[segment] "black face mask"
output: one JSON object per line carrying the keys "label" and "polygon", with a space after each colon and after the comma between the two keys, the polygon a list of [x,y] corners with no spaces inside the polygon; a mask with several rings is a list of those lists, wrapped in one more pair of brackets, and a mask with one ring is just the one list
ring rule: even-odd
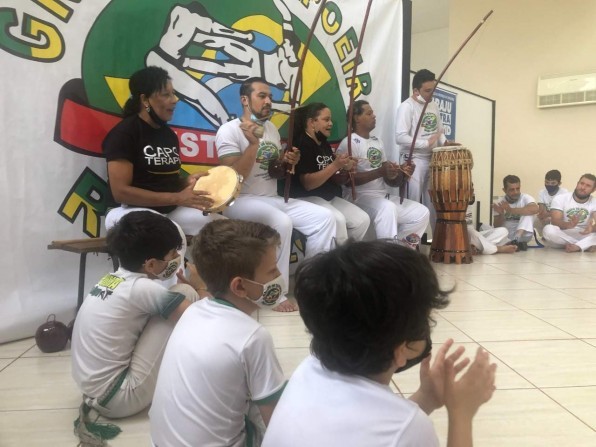
{"label": "black face mask", "polygon": [[161,127],[166,125],[168,123],[167,122],[163,120],[154,112],[153,108],[149,106],[148,109],[148,113],[154,123]]}
{"label": "black face mask", "polygon": [[554,195],[559,190],[559,186],[557,185],[545,185],[545,188],[549,194],[550,195]]}
{"label": "black face mask", "polygon": [[395,373],[399,373],[412,367],[420,363],[427,357],[431,355],[432,347],[432,341],[430,335],[426,340],[426,345],[422,353],[418,356],[412,359],[407,360],[406,364],[395,371]]}
{"label": "black face mask", "polygon": [[315,133],[315,137],[318,141],[323,142],[327,141],[327,136],[325,135],[320,131],[316,131]]}

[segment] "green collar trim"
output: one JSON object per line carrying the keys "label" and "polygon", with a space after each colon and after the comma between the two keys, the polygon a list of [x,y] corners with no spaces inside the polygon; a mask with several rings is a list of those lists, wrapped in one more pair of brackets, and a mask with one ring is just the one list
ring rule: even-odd
{"label": "green collar trim", "polygon": [[224,299],[216,298],[212,298],[213,301],[226,306],[238,309],[237,306],[236,306],[230,302]]}

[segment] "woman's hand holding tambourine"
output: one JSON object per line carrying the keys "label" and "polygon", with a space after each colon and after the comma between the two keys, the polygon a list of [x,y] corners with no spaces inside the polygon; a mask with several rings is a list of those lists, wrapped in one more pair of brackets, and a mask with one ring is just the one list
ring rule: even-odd
{"label": "woman's hand holding tambourine", "polygon": [[213,205],[213,200],[209,196],[210,193],[207,191],[196,190],[198,191],[193,190],[196,180],[195,180],[182,190],[178,194],[178,199],[176,202],[177,205],[197,209],[202,211],[209,208]]}

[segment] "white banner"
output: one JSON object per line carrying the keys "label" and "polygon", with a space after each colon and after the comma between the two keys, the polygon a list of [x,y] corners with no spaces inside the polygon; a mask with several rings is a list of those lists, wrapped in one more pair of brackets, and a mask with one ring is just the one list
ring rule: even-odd
{"label": "white banner", "polygon": [[[4,292],[0,298],[0,342],[31,336],[51,312],[66,324],[73,316],[76,303],[79,257],[75,254],[45,249],[52,240],[104,236],[103,219],[106,209],[106,166],[101,154],[101,140],[118,120],[128,95],[128,79],[133,72],[147,65],[160,65],[168,70],[180,100],[170,125],[179,136],[184,171],[191,173],[217,163],[214,138],[218,125],[241,113],[238,91],[243,78],[262,75],[270,83],[278,108],[287,110],[297,71],[297,51],[301,51],[321,0],[255,0],[243,3],[237,0],[144,0],[42,1],[4,0],[0,9],[0,61],[3,90],[0,111],[3,204],[1,246],[5,248],[0,276]],[[363,0],[328,1],[317,25],[305,63],[299,103],[324,102],[332,109],[334,124],[331,140],[340,141],[346,134],[345,115],[355,54],[367,2]],[[368,99],[377,114],[377,133],[391,152],[394,147],[394,115],[400,101],[402,45],[402,1],[373,0],[357,71],[355,94],[358,99]],[[112,266],[106,255],[87,256],[87,288]],[[271,119],[285,135],[288,116],[279,113]]]}

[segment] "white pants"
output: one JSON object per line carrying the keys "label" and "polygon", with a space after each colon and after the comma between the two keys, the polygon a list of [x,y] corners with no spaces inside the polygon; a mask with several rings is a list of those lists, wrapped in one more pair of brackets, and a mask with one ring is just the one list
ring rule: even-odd
{"label": "white pants", "polygon": [[[86,398],[86,403],[103,416],[113,418],[120,418],[133,415],[148,407],[152,400],[156,384],[158,372],[168,339],[175,326],[174,322],[164,319],[158,314],[149,319],[136,344],[125,379],[113,398],[103,407],[99,405],[99,399]],[[194,303],[200,297],[192,287],[186,284],[177,284],[169,290],[184,294],[186,299]]]}
{"label": "white pants", "polygon": [[339,245],[343,244],[349,237],[356,241],[362,240],[366,233],[370,224],[370,219],[367,213],[357,206],[350,202],[339,197],[335,197],[329,201],[317,196],[301,197],[300,200],[307,201],[323,207],[329,210],[334,214],[336,221],[336,240]]}
{"label": "white pants", "polygon": [[421,238],[429,222],[429,212],[427,208],[420,204],[412,200],[404,199],[403,204],[400,204],[400,196],[390,195],[387,200],[383,194],[361,192],[357,191],[357,199],[353,202],[363,209],[369,216],[374,225],[377,237],[383,239],[396,237],[401,241],[413,233]]}
{"label": "white pants", "polygon": [[494,228],[478,232],[470,225],[468,225],[468,232],[470,244],[475,246],[480,254],[493,254],[497,252],[497,246],[505,245],[508,241],[508,230],[503,227]]}
{"label": "white pants", "polygon": [[308,240],[305,250],[305,259],[322,252],[329,251],[333,246],[336,235],[336,221],[332,212],[320,206],[297,199],[290,199],[286,204],[283,197],[275,196],[259,196],[247,194],[241,194],[235,201],[233,205],[225,209],[224,213],[225,217],[258,222],[268,225],[273,228],[281,235],[281,246],[278,252],[277,265],[287,285],[289,284],[289,264],[290,258],[292,229],[294,228],[306,236]]}
{"label": "white pants", "polygon": [[584,229],[580,228],[575,228],[563,230],[557,226],[551,224],[544,226],[543,235],[549,246],[555,248],[563,248],[568,244],[577,245],[583,252],[593,246],[596,246],[596,233],[591,233],[587,235],[579,234]]}
{"label": "white pants", "polygon": [[[197,235],[204,225],[214,220],[224,218],[220,215],[211,213],[204,217],[202,211],[193,208],[183,207],[180,206],[171,212],[164,215],[179,225],[185,235],[189,235],[193,236]],[[155,211],[148,208],[128,206],[129,205],[124,205],[113,209],[106,215],[105,222],[106,229],[109,230],[124,215],[132,211],[146,211],[144,210]]]}
{"label": "white pants", "polygon": [[[517,239],[519,243],[520,242],[529,242],[533,236],[534,226],[534,215],[528,215],[524,216],[520,216],[520,221],[505,221],[504,226],[509,232],[508,238],[511,240]],[[516,233],[520,230],[523,230],[522,234],[518,236]]]}
{"label": "white pants", "polygon": [[[429,211],[429,221],[434,234],[434,230],[436,221],[436,214],[435,209],[428,191],[431,187],[430,168],[430,155],[426,157],[413,154],[412,161],[415,165],[415,169],[413,174],[409,180],[406,187],[406,193],[405,197],[416,202],[422,203]],[[406,154],[400,158],[400,163],[405,163]]]}

